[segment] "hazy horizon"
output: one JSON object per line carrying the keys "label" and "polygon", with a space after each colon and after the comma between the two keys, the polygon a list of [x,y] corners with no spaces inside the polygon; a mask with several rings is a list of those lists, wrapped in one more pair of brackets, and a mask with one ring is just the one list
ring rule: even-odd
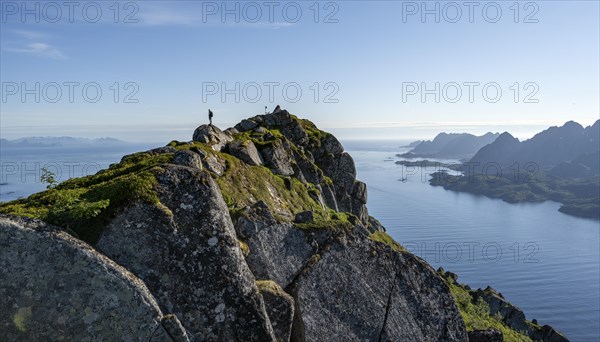
{"label": "hazy horizon", "polygon": [[[196,126],[206,122],[209,107],[215,114],[214,123],[224,129],[243,119],[279,105],[344,138],[372,139],[377,138],[427,139],[442,131],[480,133],[505,131],[524,139],[547,127],[574,120],[587,127],[600,116],[600,65],[599,3],[587,1],[529,2],[516,11],[511,3],[478,3],[473,17],[463,5],[454,6],[441,2],[428,3],[428,14],[411,13],[411,2],[323,2],[318,11],[311,3],[277,2],[271,16],[262,3],[231,2],[223,13],[212,2],[154,1],[123,3],[118,13],[108,2],[99,4],[102,15],[92,18],[78,9],[71,19],[65,7],[58,18],[52,17],[53,10],[42,11],[39,17],[5,9],[0,36],[2,95],[0,137],[9,138],[47,134],[92,137],[108,136],[137,141],[187,139]],[[33,7],[35,3],[24,2],[19,5]]]}
{"label": "hazy horizon", "polygon": [[[410,126],[366,127],[323,127],[316,125],[333,134],[341,140],[374,140],[401,141],[432,140],[438,133],[469,133],[479,136],[489,132],[494,133],[508,132],[520,140],[526,140],[538,133],[553,126],[561,126],[567,121],[546,126],[539,124],[526,126],[522,125],[503,126],[499,125],[493,126],[478,126],[458,125],[445,128],[434,124],[425,125],[416,123]],[[90,139],[109,138],[117,139],[130,143],[164,143],[174,140],[186,141],[191,140],[193,132],[196,126],[191,125],[187,127],[170,128],[156,127],[146,129],[130,130],[126,127],[115,130],[108,130],[94,131],[89,128],[84,129],[75,127],[68,129],[63,128],[64,134],[48,134],[41,131],[33,131],[31,135],[27,133],[2,135],[2,139],[13,140],[32,137],[69,137]],[[223,124],[216,123],[214,124],[223,130],[233,126],[237,123]],[[595,122],[577,122],[585,127],[591,126]],[[61,131],[57,128],[52,129],[53,132]],[[40,132],[34,135],[33,132]],[[154,139],[148,138],[151,135]]]}

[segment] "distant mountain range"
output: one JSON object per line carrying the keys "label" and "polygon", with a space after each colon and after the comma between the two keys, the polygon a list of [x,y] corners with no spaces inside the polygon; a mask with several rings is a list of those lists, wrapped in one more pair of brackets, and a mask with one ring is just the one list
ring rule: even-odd
{"label": "distant mountain range", "polygon": [[571,120],[560,127],[551,127],[524,141],[520,141],[507,132],[503,133],[493,142],[481,148],[462,168],[464,176],[453,176],[443,172],[434,173],[429,183],[450,190],[479,194],[513,203],[518,202],[537,202],[551,200],[562,203],[559,211],[576,216],[600,219],[600,119],[591,126],[585,127]]}
{"label": "distant mountain range", "polygon": [[70,137],[67,136],[57,137],[46,136],[48,137],[26,137],[13,140],[0,139],[0,148],[16,148],[39,147],[63,147],[112,146],[127,145],[127,142],[113,138],[103,138],[93,139]]}
{"label": "distant mountain range", "polygon": [[499,133],[493,133],[489,132],[481,136],[477,136],[467,133],[440,133],[431,141],[416,141],[406,146],[414,148],[409,152],[398,156],[405,158],[431,158],[454,159],[469,159],[479,150],[484,146],[493,142],[499,137]]}
{"label": "distant mountain range", "polygon": [[481,148],[469,162],[483,165],[493,162],[503,167],[510,167],[518,163],[522,167],[528,163],[535,163],[539,168],[561,176],[568,176],[583,177],[598,174],[600,167],[597,163],[600,159],[600,119],[591,126],[585,127],[571,120],[560,127],[551,127],[537,134],[530,139],[521,142],[506,131],[492,143]]}

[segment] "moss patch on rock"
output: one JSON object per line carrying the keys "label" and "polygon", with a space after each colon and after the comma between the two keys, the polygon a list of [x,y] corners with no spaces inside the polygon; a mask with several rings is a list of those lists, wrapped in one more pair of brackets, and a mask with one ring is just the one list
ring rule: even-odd
{"label": "moss patch on rock", "polygon": [[275,175],[265,166],[251,166],[230,155],[222,153],[217,153],[226,163],[226,172],[216,180],[221,190],[223,196],[231,211],[251,205],[259,200],[264,201],[276,214],[290,218],[297,213],[309,210],[315,211],[315,217],[327,218],[328,214],[310,195],[311,186],[302,183],[294,177],[286,177]]}
{"label": "moss patch on rock", "polygon": [[390,236],[385,232],[380,231],[376,231],[376,232],[369,234],[369,238],[374,241],[385,244],[390,247],[395,251],[398,252],[407,252],[407,250],[397,242]]}
{"label": "moss patch on rock", "polygon": [[490,310],[488,304],[481,299],[474,303],[470,292],[473,292],[463,286],[456,284],[453,279],[445,278],[446,282],[450,289],[454,299],[460,311],[468,331],[479,330],[483,330],[491,328],[501,331],[504,337],[504,341],[511,342],[533,342],[527,335],[513,330],[507,326],[502,322],[501,317],[490,315]]}
{"label": "moss patch on rock", "polygon": [[143,201],[157,205],[159,201],[153,189],[157,182],[151,171],[161,164],[170,162],[173,155],[169,153],[163,154],[153,154],[142,152],[124,157],[120,163],[111,165],[108,169],[102,170],[95,175],[67,180],[56,187],[33,195],[25,199],[21,199],[0,204],[0,213],[40,219],[48,223],[64,228],[77,237],[93,245],[98,238],[103,228],[117,209],[135,201]]}
{"label": "moss patch on rock", "polygon": [[271,293],[277,296],[283,296],[287,295],[283,289],[274,281],[270,280],[256,280],[256,285],[260,292],[266,292]]}

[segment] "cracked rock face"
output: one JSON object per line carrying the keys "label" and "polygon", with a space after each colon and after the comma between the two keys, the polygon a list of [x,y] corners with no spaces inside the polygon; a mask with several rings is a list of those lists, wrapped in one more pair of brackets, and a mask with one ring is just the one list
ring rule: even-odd
{"label": "cracked rock face", "polygon": [[[162,314],[154,298],[143,283],[131,273],[85,244],[62,231],[39,221],[0,217],[0,305],[0,327],[3,341],[47,341],[51,340],[92,341],[124,340],[135,341],[148,341],[154,336],[167,333],[161,322]],[[171,332],[185,337],[185,331],[179,331],[175,328]],[[171,341],[170,337],[161,341]]]}
{"label": "cracked rock face", "polygon": [[294,297],[295,313],[291,341],[321,341],[323,336],[328,336],[329,340],[337,341],[467,341],[465,327],[459,312],[444,281],[423,261],[407,253],[394,252],[387,246],[370,240],[365,228],[356,227],[350,231],[342,229],[299,229],[290,224],[277,223],[264,205],[258,203],[246,211],[236,224],[238,233],[243,235],[250,251],[245,261],[258,279],[271,279]]}
{"label": "cracked rock face", "polygon": [[256,287],[254,278],[243,259],[229,214],[218,187],[209,174],[196,169],[171,165],[165,165],[156,175],[159,182],[158,193],[162,205],[139,204],[126,209],[109,224],[96,245],[99,250],[130,270],[144,281],[155,296],[163,311],[175,314],[187,330],[191,340],[204,341],[273,341],[274,336],[263,300]]}
{"label": "cracked rock face", "polygon": [[348,341],[466,341],[465,326],[444,281],[423,262],[412,256],[394,252],[389,248],[357,236],[343,234],[336,238],[320,251],[318,260],[310,267],[306,268],[288,289],[296,301],[296,315],[293,333],[293,341],[318,341],[321,336],[335,336],[333,340]]}

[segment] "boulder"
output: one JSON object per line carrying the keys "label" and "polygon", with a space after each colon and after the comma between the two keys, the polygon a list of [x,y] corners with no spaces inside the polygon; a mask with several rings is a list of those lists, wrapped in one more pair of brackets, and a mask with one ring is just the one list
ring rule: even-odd
{"label": "boulder", "polygon": [[294,303],[293,298],[282,289],[278,284],[273,281],[267,280],[257,281],[257,285],[261,294],[262,294],[273,329],[276,338],[278,342],[286,342],[290,340],[294,314]]}
{"label": "boulder", "polygon": [[225,130],[224,133],[228,135],[233,136],[236,134],[240,133],[240,131],[234,127],[230,127]]}
{"label": "boulder", "polygon": [[219,159],[212,154],[205,151],[201,149],[193,146],[190,150],[196,153],[200,157],[203,168],[211,172],[217,176],[222,176],[226,169],[225,161]]}
{"label": "boulder", "polygon": [[328,154],[332,154],[334,155],[341,154],[344,150],[343,146],[335,136],[331,134],[327,134],[321,143],[322,148],[323,148],[325,153]]}
{"label": "boulder", "polygon": [[174,164],[191,167],[196,168],[202,170],[202,160],[199,154],[188,150],[183,150],[181,151],[177,151],[174,155],[172,163]]}
{"label": "boulder", "polygon": [[227,143],[233,140],[232,136],[222,131],[217,127],[213,125],[200,125],[195,131],[193,135],[193,141],[195,141],[210,144],[215,151],[221,151],[225,147]]}
{"label": "boulder", "polygon": [[139,202],[126,208],[109,223],[96,245],[99,250],[140,277],[154,294],[161,308],[177,315],[193,340],[212,341],[236,340],[247,341],[275,341],[273,332],[262,298],[256,286],[254,277],[246,265],[226,206],[218,187],[208,172],[174,165],[167,165],[153,171],[158,182],[156,190],[160,203],[152,204]]}
{"label": "boulder", "polygon": [[267,129],[261,126],[262,127],[258,127],[254,129],[254,132],[262,134],[266,134],[268,132]]}
{"label": "boulder", "polygon": [[241,160],[247,164],[254,166],[262,165],[263,163],[262,158],[253,142],[250,140],[241,141],[236,139],[228,144],[228,150],[230,154],[236,157]]}
{"label": "boulder", "polygon": [[[169,331],[161,324],[163,315],[154,298],[142,281],[125,269],[84,243],[57,228],[36,220],[0,217],[0,297],[0,326],[3,340],[12,341],[72,340],[77,341],[121,340],[138,341],[149,341],[153,336],[162,334],[182,336],[181,342],[186,333],[180,326],[168,326]],[[166,337],[163,341],[172,341]]]}
{"label": "boulder", "polygon": [[294,174],[294,171],[292,167],[292,158],[288,152],[290,148],[287,142],[282,142],[281,140],[277,140],[263,147],[260,151],[261,156],[264,161],[265,165],[271,169],[273,173],[280,175],[286,176],[290,176]]}
{"label": "boulder", "polygon": [[281,127],[293,124],[295,120],[292,117],[287,110],[281,110],[278,112],[274,112],[270,114],[262,115],[252,118],[256,121],[264,124],[271,127]]}
{"label": "boulder", "polygon": [[470,331],[468,334],[468,338],[469,342],[503,342],[504,338],[502,332],[495,329],[491,329],[484,330],[480,330]]}
{"label": "boulder", "polygon": [[258,126],[260,124],[250,119],[245,119],[243,120],[235,126],[235,130],[236,128],[239,132],[243,132],[252,130]]}

